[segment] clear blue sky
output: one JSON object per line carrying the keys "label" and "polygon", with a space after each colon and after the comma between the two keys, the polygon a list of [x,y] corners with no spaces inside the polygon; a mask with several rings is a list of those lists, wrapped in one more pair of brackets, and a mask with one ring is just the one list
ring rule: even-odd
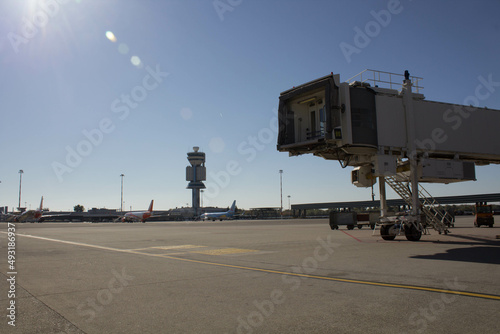
{"label": "clear blue sky", "polygon": [[[343,170],[338,163],[311,156],[290,157],[276,150],[276,111],[280,92],[332,72],[338,73],[344,81],[366,68],[401,73],[407,68],[412,75],[423,77],[426,99],[462,104],[466,97],[474,94],[480,75],[500,82],[500,1],[395,1],[263,0],[221,1],[195,0],[78,0],[52,1],[30,0],[5,0],[0,3],[0,71],[1,75],[0,164],[0,206],[18,207],[19,169],[24,169],[22,202],[33,208],[45,197],[45,206],[53,210],[71,210],[74,206],[120,208],[120,173],[124,174],[124,208],[145,209],[151,199],[155,199],[155,210],[191,205],[191,193],[185,180],[186,153],[197,145],[206,153],[208,178],[205,204],[226,207],[235,199],[241,208],[280,205],[279,170],[283,169],[283,201],[286,208],[290,194],[292,203],[321,202],[370,199],[370,189],[358,189],[350,184],[350,168]],[[450,185],[435,185],[427,187],[435,196],[500,192],[499,166],[476,167],[477,181]],[[341,42],[355,46],[356,28],[363,30],[377,19],[372,14],[389,8],[393,14],[381,18],[370,39],[347,58],[340,49]],[[496,87],[489,98],[481,101],[481,105],[500,110],[500,87]],[[83,152],[80,160],[74,157],[67,162],[68,149]],[[255,147],[251,143],[251,137],[259,138]]]}

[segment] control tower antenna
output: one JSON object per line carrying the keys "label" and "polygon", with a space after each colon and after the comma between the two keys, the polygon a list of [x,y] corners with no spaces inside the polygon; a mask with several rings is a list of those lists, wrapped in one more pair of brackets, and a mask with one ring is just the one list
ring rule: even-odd
{"label": "control tower antenna", "polygon": [[200,209],[200,190],[206,188],[202,181],[206,180],[205,152],[199,152],[199,147],[193,147],[193,152],[187,152],[188,157],[187,158],[191,165],[186,167],[186,181],[190,181],[186,189],[192,189],[192,206],[195,218],[201,214]]}

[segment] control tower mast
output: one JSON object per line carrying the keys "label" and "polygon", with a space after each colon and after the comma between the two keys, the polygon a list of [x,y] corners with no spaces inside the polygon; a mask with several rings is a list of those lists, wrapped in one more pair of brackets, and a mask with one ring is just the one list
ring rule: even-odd
{"label": "control tower mast", "polygon": [[192,189],[192,206],[195,217],[200,216],[200,190],[206,188],[202,181],[206,180],[205,152],[198,152],[200,147],[193,147],[193,152],[187,152],[188,157],[187,158],[191,165],[186,167],[186,181],[190,181],[186,189]]}

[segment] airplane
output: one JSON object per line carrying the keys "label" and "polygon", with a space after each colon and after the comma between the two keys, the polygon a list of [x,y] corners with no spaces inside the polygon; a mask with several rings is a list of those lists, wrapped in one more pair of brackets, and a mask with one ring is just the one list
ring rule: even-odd
{"label": "airplane", "polygon": [[124,215],[125,216],[119,217],[114,221],[120,220],[123,222],[133,222],[140,221],[144,224],[146,220],[151,217],[153,209],[153,206],[154,200],[152,200],[147,211],[129,212]]}
{"label": "airplane", "polygon": [[232,219],[235,213],[236,200],[234,200],[231,206],[230,210],[229,210],[225,212],[221,212],[205,213],[200,216],[201,220],[209,220],[216,221],[214,220],[218,219],[221,221],[225,219]]}
{"label": "airplane", "polygon": [[10,215],[8,219],[8,221],[21,222],[23,222],[29,219],[36,219],[38,222],[41,217],[42,217],[43,209],[43,195],[41,198],[40,206],[38,209],[34,210],[28,210],[21,213],[17,215]]}

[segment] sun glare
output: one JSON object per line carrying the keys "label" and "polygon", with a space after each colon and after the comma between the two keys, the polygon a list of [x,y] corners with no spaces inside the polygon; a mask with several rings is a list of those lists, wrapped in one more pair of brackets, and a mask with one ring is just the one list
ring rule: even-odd
{"label": "sun glare", "polygon": [[112,42],[116,42],[117,40],[113,32],[109,31],[105,31],[107,32],[105,34],[108,39]]}

